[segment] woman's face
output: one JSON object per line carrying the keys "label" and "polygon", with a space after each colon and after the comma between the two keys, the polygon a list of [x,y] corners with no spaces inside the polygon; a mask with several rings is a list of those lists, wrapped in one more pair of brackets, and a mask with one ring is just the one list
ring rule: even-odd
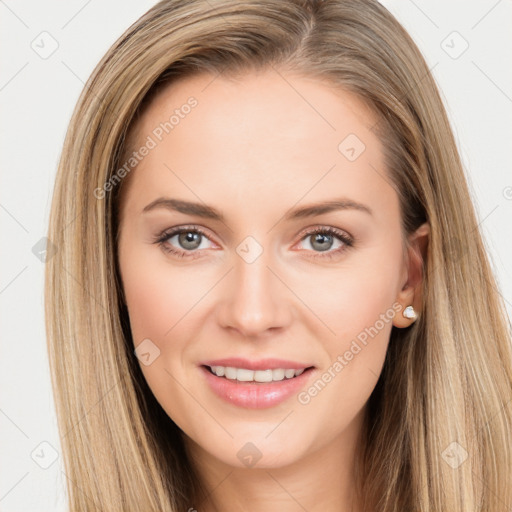
{"label": "woman's face", "polygon": [[[272,72],[248,74],[237,81],[204,75],[182,80],[160,91],[139,120],[132,141],[138,164],[129,177],[121,206],[119,262],[134,343],[143,373],[159,404],[186,434],[195,451],[233,466],[277,467],[295,462],[322,448],[352,446],[361,427],[362,413],[382,369],[392,325],[405,326],[401,310],[411,302],[410,267],[404,253],[398,197],[387,176],[379,140],[370,129],[378,120],[356,97],[311,79]],[[207,366],[217,366],[218,377]]]}

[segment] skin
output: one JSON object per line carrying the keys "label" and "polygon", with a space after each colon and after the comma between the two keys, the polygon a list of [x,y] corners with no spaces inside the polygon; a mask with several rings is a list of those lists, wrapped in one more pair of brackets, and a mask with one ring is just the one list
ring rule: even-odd
{"label": "skin", "polygon": [[[247,74],[237,80],[201,75],[179,81],[161,90],[138,121],[130,142],[138,149],[155,128],[193,95],[199,104],[145,156],[125,182],[120,212],[119,264],[135,347],[148,338],[161,353],[150,365],[141,365],[145,378],[161,406],[186,435],[186,447],[210,495],[207,500],[189,505],[201,511],[358,511],[360,506],[354,494],[353,467],[366,404],[381,372],[392,327],[403,328],[413,323],[398,312],[308,404],[300,403],[296,395],[274,407],[254,411],[224,402],[200,378],[199,362],[233,355],[254,359],[273,357],[296,360],[316,367],[304,389],[309,387],[350,348],[353,340],[394,305],[421,308],[421,261],[429,227],[424,225],[410,237],[408,250],[402,237],[398,197],[387,176],[380,141],[371,129],[378,119],[357,97],[310,78],[271,71]],[[179,258],[166,252],[155,240],[164,229],[193,225],[207,233],[191,258]],[[162,196],[208,204],[224,214],[224,223],[159,207],[143,213],[144,207]],[[351,208],[288,221],[283,216],[291,209],[341,198],[365,204],[373,214]],[[335,237],[319,248],[306,229],[332,227],[353,238],[355,244],[329,259],[324,256],[345,245]],[[337,148],[348,134],[356,134],[366,147],[357,159],[349,161]],[[246,262],[236,250],[248,235],[254,238],[264,251],[253,263]],[[261,451],[261,458],[254,467],[247,467],[236,455],[248,441]],[[187,250],[176,235],[164,243],[186,254]]]}

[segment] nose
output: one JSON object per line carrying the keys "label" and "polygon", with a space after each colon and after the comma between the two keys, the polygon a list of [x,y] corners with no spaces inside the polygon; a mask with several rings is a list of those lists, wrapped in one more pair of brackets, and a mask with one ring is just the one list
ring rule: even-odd
{"label": "nose", "polygon": [[273,270],[265,250],[256,260],[250,263],[235,254],[234,267],[225,281],[223,292],[223,299],[218,309],[218,321],[223,328],[236,331],[243,337],[263,337],[273,331],[287,327],[292,319],[292,305],[287,294],[289,291]]}

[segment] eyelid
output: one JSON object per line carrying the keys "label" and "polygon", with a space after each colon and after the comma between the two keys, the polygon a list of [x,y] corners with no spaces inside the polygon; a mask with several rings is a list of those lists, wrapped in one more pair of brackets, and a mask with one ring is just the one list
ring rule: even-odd
{"label": "eyelid", "polygon": [[300,241],[306,236],[314,234],[318,232],[328,232],[338,237],[344,237],[354,242],[354,237],[345,230],[338,228],[329,225],[315,224],[302,229],[298,234]]}

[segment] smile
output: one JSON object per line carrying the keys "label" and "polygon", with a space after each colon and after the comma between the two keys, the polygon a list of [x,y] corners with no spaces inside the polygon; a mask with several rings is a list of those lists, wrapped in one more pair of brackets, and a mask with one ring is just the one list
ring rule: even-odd
{"label": "smile", "polygon": [[292,369],[277,368],[264,370],[249,370],[244,368],[201,365],[199,368],[205,380],[206,385],[217,397],[234,406],[250,409],[261,409],[273,407],[288,400],[302,390],[318,371],[315,367]]}

